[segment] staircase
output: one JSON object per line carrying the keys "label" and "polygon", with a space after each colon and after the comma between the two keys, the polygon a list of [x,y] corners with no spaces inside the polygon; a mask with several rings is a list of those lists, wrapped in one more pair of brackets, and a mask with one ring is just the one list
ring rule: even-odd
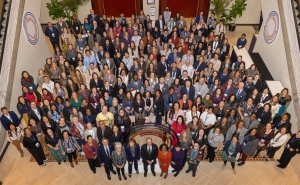
{"label": "staircase", "polygon": [[3,53],[5,41],[6,34],[6,30],[8,25],[9,16],[11,1],[13,0],[3,0],[2,3],[3,6],[0,5],[1,8],[2,6],[2,10],[0,10],[1,13],[0,18],[0,68],[1,70],[2,63]]}
{"label": "staircase", "polygon": [[294,7],[293,10],[295,19],[297,32],[298,34],[298,38],[300,38],[300,1],[298,0],[292,0],[293,6]]}

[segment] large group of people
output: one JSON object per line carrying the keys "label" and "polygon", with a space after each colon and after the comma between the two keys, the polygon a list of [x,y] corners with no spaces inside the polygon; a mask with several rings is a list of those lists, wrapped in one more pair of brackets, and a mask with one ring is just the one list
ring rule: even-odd
{"label": "large group of people", "polygon": [[[207,159],[211,164],[219,150],[225,165],[229,161],[235,174],[235,161],[239,162],[239,166],[244,165],[248,156],[257,157],[261,151],[266,150],[265,161],[273,158],[276,151],[283,145],[284,151],[279,161],[278,167],[285,168],[291,159],[300,149],[300,132],[291,134],[290,114],[285,111],[291,99],[287,88],[283,89],[280,94],[271,95],[254,63],[247,70],[242,56],[238,56],[236,61],[231,61],[229,42],[225,35],[226,29],[222,21],[217,22],[213,13],[207,20],[202,12],[188,24],[179,12],[173,18],[170,11],[167,7],[155,22],[141,11],[139,15],[128,20],[122,12],[117,20],[113,15],[109,20],[105,15],[99,16],[91,9],[89,15],[82,22],[74,15],[70,26],[60,18],[55,27],[49,22],[44,34],[51,40],[54,51],[53,57],[47,58],[43,69],[39,69],[37,76],[23,70],[21,79],[22,91],[18,99],[17,107],[20,117],[5,107],[1,108],[1,121],[3,128],[7,130],[7,140],[15,146],[23,158],[24,154],[21,144],[29,151],[39,165],[46,165],[47,157],[50,153],[59,165],[68,159],[71,167],[78,165],[77,154],[85,155],[91,170],[96,174],[96,167],[104,167],[108,180],[112,179],[109,173],[118,174],[118,179],[127,179],[124,170],[125,164],[128,163],[128,175],[131,179],[133,167],[138,175],[138,162],[141,158],[144,167],[144,174],[146,178],[149,165],[155,177],[155,163],[159,164],[161,171],[161,177],[167,178],[170,164],[176,177],[187,162],[189,171],[195,178],[197,167],[202,159]],[[173,129],[179,138],[179,142],[173,143],[171,148],[164,143],[158,146],[149,138],[141,148],[134,139],[126,140],[122,133],[129,130],[133,124],[142,124],[146,122],[153,122]],[[236,43],[238,48],[244,48],[247,42],[245,33]]]}

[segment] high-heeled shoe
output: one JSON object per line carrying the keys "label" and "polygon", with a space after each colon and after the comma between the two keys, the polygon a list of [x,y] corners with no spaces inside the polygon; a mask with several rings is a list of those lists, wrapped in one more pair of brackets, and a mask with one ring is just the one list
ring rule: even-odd
{"label": "high-heeled shoe", "polygon": [[131,178],[131,176],[133,175],[129,174],[129,178]]}
{"label": "high-heeled shoe", "polygon": [[127,176],[126,178],[125,174],[122,174],[122,175],[125,181],[126,179],[127,181]]}
{"label": "high-heeled shoe", "polygon": [[121,182],[122,178],[121,180],[121,175],[118,175],[118,178]]}
{"label": "high-heeled shoe", "polygon": [[165,180],[168,176],[168,173],[166,173],[164,177]]}
{"label": "high-heeled shoe", "polygon": [[162,172],[161,171],[160,177],[162,177],[164,173]]}

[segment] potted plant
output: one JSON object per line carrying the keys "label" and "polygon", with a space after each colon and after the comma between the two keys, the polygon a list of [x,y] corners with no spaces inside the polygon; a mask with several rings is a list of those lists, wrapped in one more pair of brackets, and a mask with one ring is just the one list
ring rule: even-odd
{"label": "potted plant", "polygon": [[236,26],[235,22],[237,17],[241,17],[243,13],[246,9],[247,3],[246,5],[246,0],[235,0],[235,1],[232,5],[230,9],[228,14],[223,17],[226,19],[226,23],[228,26],[228,30],[231,31],[235,31]]}
{"label": "potted plant", "polygon": [[232,0],[211,0],[210,2],[211,6],[210,11],[215,14],[216,20],[218,22],[219,22],[221,17],[228,11],[229,11],[228,6],[229,6],[231,1],[234,1]]}

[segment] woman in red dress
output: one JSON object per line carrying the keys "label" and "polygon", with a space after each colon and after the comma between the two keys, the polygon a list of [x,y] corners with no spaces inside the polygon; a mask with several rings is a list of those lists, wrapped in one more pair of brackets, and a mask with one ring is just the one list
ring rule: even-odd
{"label": "woman in red dress", "polygon": [[160,177],[162,177],[165,172],[165,174],[164,179],[166,179],[168,175],[168,169],[170,165],[170,163],[172,159],[172,154],[167,145],[165,144],[161,144],[159,150],[158,155],[158,159],[160,167],[162,171]]}

